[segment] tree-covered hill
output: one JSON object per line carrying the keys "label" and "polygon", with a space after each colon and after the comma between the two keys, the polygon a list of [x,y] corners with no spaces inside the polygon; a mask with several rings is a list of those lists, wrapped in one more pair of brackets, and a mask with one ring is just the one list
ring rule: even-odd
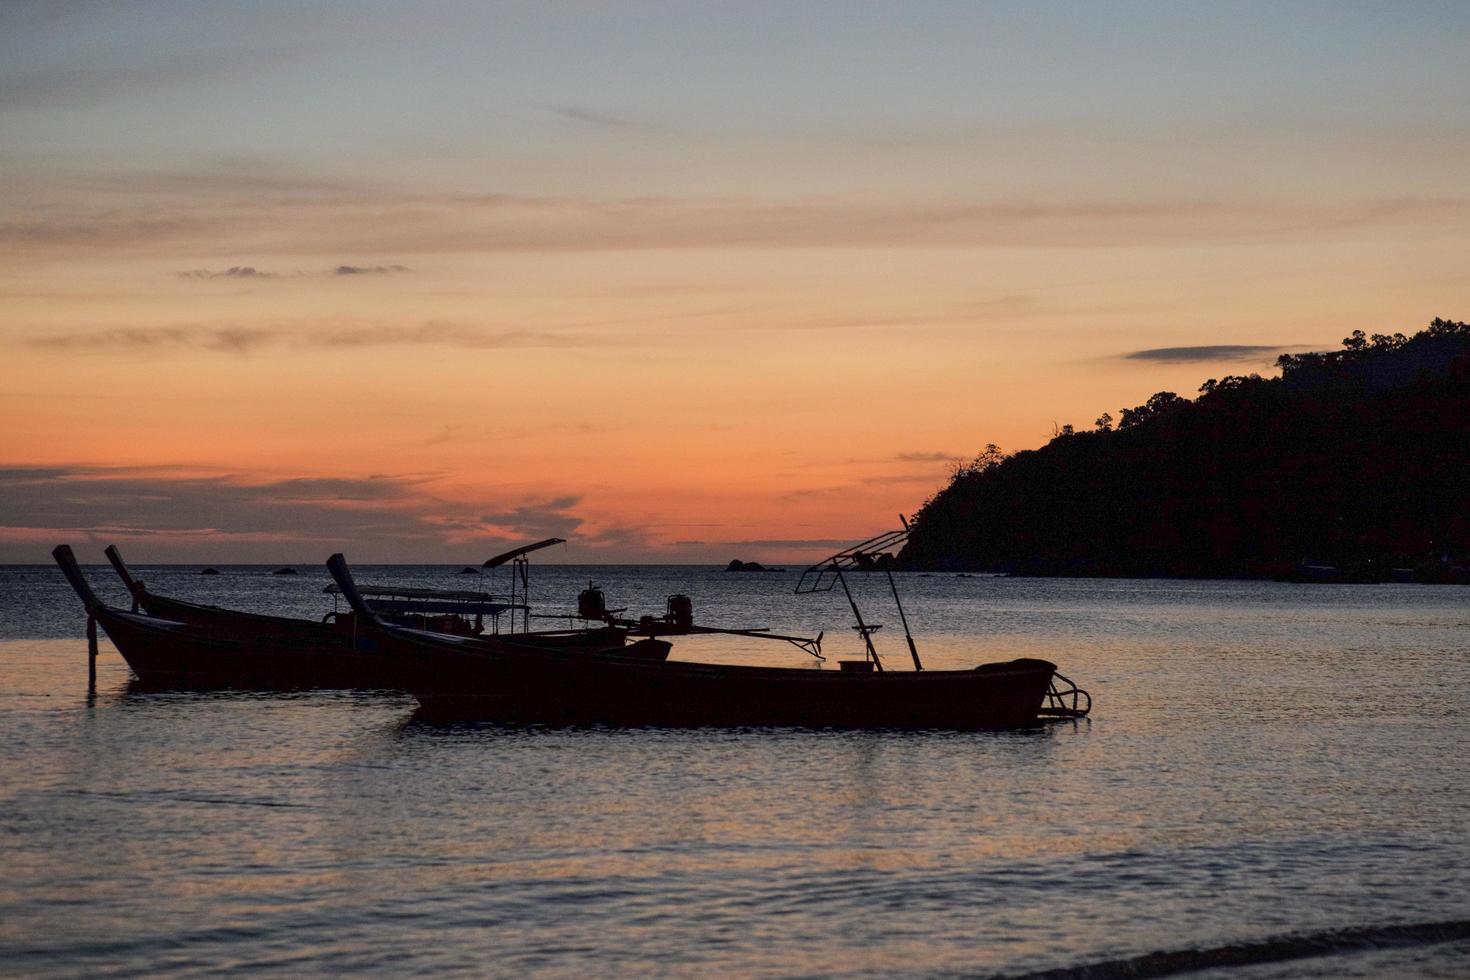
{"label": "tree-covered hill", "polygon": [[1006,455],[993,446],[957,471],[949,484],[921,506],[899,563],[904,567],[985,570],[1054,575],[1283,576],[1309,565],[1334,566],[1351,578],[1385,579],[1392,568],[1416,568],[1419,579],[1444,579],[1470,552],[1470,324],[1438,319],[1416,336],[1352,334],[1339,352],[1283,355],[1281,378],[1235,377],[1206,381],[1194,401],[1161,391],[1139,407],[1122,410],[1117,428],[1106,414],[1090,432],[1066,428],[1043,448]]}

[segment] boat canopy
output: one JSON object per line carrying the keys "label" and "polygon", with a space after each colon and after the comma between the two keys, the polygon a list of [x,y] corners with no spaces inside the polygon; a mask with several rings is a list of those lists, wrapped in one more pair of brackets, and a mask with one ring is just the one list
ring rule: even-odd
{"label": "boat canopy", "polygon": [[529,607],[500,602],[484,603],[473,603],[419,599],[364,599],[366,603],[377,612],[392,613],[445,613],[466,615],[472,613],[496,616],[512,609],[524,609]]}
{"label": "boat canopy", "polygon": [[880,534],[828,557],[803,571],[795,589],[795,594],[808,594],[831,591],[839,585],[849,603],[856,624],[853,628],[863,640],[867,657],[873,668],[881,672],[884,668],[871,637],[883,626],[865,620],[843,573],[851,571],[869,572],[881,570],[886,576],[903,629],[906,642],[916,671],[922,671],[923,667],[892,574],[894,555],[890,550],[898,547],[907,540],[910,528],[906,519],[900,516],[903,528]]}
{"label": "boat canopy", "polygon": [[[367,604],[377,612],[388,613],[402,613],[478,615],[497,617],[508,611],[528,609],[525,604],[505,601],[505,597],[486,592],[399,587],[371,586],[360,586],[358,590]],[[334,583],[323,588],[325,593],[339,596],[342,590]]]}
{"label": "boat canopy", "polygon": [[[358,592],[365,597],[399,598],[408,599],[429,599],[470,603],[489,603],[499,601],[502,597],[486,592],[429,589],[419,588],[372,586],[358,586]],[[339,586],[334,583],[326,586],[323,591],[328,594],[338,595],[341,591]]]}
{"label": "boat canopy", "polygon": [[554,537],[516,548],[491,558],[483,563],[482,568],[495,568],[505,564],[515,559],[523,557],[529,553],[538,550],[557,544],[565,543],[565,539]]}
{"label": "boat canopy", "polygon": [[892,549],[901,545],[908,539],[909,529],[906,524],[902,529],[886,532],[850,547],[815,564],[803,571],[795,589],[795,594],[807,594],[831,591],[837,584],[842,584],[841,572],[845,570],[869,571],[882,569],[886,570],[893,560]]}

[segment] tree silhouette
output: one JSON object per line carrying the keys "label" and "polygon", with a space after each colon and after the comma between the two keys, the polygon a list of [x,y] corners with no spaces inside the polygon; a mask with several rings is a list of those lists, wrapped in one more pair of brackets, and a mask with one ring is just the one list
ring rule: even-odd
{"label": "tree silhouette", "polygon": [[1123,413],[1116,430],[1105,412],[1092,430],[1058,435],[1041,449],[1007,455],[994,445],[956,469],[951,481],[921,506],[900,562],[908,567],[943,567],[1051,574],[1286,576],[1305,559],[1337,566],[1346,578],[1381,579],[1399,567],[1428,582],[1457,578],[1470,547],[1470,324],[1438,318],[1416,335],[1352,333],[1338,351],[1281,356],[1282,377],[1234,376],[1207,380],[1194,401],[1163,391]]}
{"label": "tree silhouette", "polygon": [[1161,391],[1152,396],[1142,406],[1121,409],[1119,429],[1127,429],[1175,411],[1189,404],[1189,401],[1170,391]]}

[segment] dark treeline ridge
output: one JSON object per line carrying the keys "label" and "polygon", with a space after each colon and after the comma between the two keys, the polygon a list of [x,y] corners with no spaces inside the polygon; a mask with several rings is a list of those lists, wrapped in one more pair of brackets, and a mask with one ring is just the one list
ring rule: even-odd
{"label": "dark treeline ridge", "polygon": [[957,469],[950,483],[921,506],[900,559],[901,567],[1056,575],[1219,577],[1309,577],[1323,573],[1366,582],[1404,576],[1423,581],[1462,580],[1470,544],[1470,324],[1438,319],[1415,336],[1351,334],[1340,351],[1281,356],[1282,377],[1232,376],[1205,382],[1195,400],[1160,391],[1139,407],[1122,410],[1117,428],[1106,414],[1087,432],[1065,426],[1045,447],[1008,455],[993,445]]}

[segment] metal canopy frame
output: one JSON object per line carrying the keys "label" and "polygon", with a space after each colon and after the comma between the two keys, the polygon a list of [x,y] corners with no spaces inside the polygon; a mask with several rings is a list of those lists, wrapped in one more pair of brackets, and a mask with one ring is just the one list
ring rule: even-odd
{"label": "metal canopy frame", "polygon": [[[359,586],[356,590],[368,607],[385,614],[447,614],[473,618],[476,631],[482,631],[487,617],[491,622],[493,631],[498,633],[500,616],[509,611],[513,617],[517,610],[526,610],[526,606],[504,596],[486,592],[391,586]],[[323,592],[334,596],[334,612],[343,592],[335,582],[324,587]]]}
{"label": "metal canopy frame", "polygon": [[554,545],[566,543],[566,539],[553,537],[521,546],[486,560],[481,566],[481,570],[493,570],[509,563],[510,567],[510,595],[511,611],[510,632],[515,633],[515,609],[523,610],[522,629],[528,632],[530,628],[529,565],[528,554]]}
{"label": "metal canopy frame", "polygon": [[862,637],[867,657],[880,673],[884,668],[871,636],[883,626],[865,621],[846,580],[845,572],[852,571],[870,572],[880,570],[885,574],[901,621],[907,645],[916,671],[923,671],[923,667],[892,574],[893,550],[901,545],[908,539],[909,529],[907,521],[901,515],[902,529],[883,533],[852,546],[802,571],[794,592],[799,595],[829,592],[840,585],[850,605],[856,624],[853,628]]}
{"label": "metal canopy frame", "polygon": [[[455,590],[444,590],[409,587],[374,586],[364,585],[358,587],[358,593],[365,597],[374,597],[455,601],[466,603],[494,603],[503,600],[505,596],[487,592]],[[340,587],[334,583],[328,585],[323,589],[324,593],[335,595],[341,594]]]}

